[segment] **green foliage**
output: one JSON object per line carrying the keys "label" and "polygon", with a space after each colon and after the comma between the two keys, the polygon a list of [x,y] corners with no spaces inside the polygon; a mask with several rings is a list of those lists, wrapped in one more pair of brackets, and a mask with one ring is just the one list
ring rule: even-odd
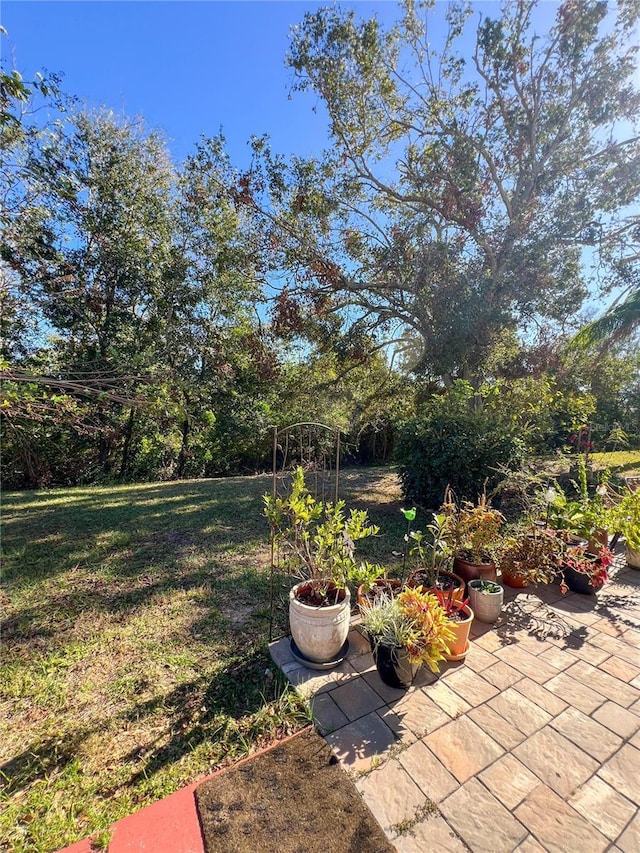
{"label": "green foliage", "polygon": [[383,594],[362,607],[362,624],[373,639],[374,647],[381,646],[405,649],[410,663],[428,666],[431,671],[437,673],[439,669],[438,663],[444,659],[449,650],[449,644],[454,638],[446,611],[435,595],[420,589],[405,589],[398,596],[390,597]]}
{"label": "green foliage", "polygon": [[339,588],[369,582],[385,573],[382,568],[355,559],[355,542],[378,533],[380,529],[375,525],[367,525],[367,511],[353,509],[345,516],[345,501],[339,501],[335,503],[320,501],[313,497],[306,486],[302,467],[297,467],[294,473],[289,494],[284,498],[264,495],[264,513],[269,522],[273,541],[283,556],[285,568],[303,578],[313,580],[332,580]]}
{"label": "green foliage", "polygon": [[400,476],[405,494],[428,507],[436,508],[442,503],[447,486],[451,485],[459,499],[468,498],[473,499],[483,491],[485,480],[490,487],[498,481],[498,466],[516,467],[522,459],[525,445],[522,428],[516,423],[511,422],[508,412],[501,411],[500,407],[482,407],[473,405],[476,395],[467,383],[456,382],[448,392],[434,397],[421,407],[417,416],[403,425],[399,433],[396,451],[396,459],[400,467]]}

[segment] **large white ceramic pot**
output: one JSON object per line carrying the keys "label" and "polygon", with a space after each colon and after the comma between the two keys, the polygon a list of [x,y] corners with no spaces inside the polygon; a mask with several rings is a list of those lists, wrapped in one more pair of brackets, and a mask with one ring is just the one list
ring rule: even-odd
{"label": "large white ceramic pot", "polygon": [[632,568],[640,569],[640,551],[633,549],[628,545],[626,547],[626,560],[629,566],[634,567]]}
{"label": "large white ceramic pot", "polygon": [[[338,660],[339,654],[347,639],[350,622],[350,593],[348,589],[339,590],[339,601],[335,604],[320,606],[305,604],[296,596],[305,592],[312,582],[304,581],[291,588],[289,599],[289,617],[291,634],[299,652],[306,658],[315,663],[327,663]],[[329,599],[335,599],[335,587],[329,582],[323,583],[330,588]],[[333,595],[330,591],[333,586]]]}

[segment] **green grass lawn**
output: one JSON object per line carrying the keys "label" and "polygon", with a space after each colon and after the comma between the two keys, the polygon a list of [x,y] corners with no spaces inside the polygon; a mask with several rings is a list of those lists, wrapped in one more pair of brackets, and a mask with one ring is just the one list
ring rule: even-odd
{"label": "green grass lawn", "polygon": [[[79,488],[6,494],[3,499],[4,618],[2,652],[0,752],[4,807],[0,821],[0,836],[10,851],[52,851],[94,832],[103,844],[110,823],[269,741],[306,724],[309,710],[288,689],[268,656],[269,604],[269,551],[261,495],[270,489],[270,476],[253,477],[131,486]],[[384,532],[367,546],[368,557],[384,563],[393,549],[401,548],[402,520],[397,479],[390,469],[345,472],[341,480],[342,495],[365,506]],[[276,637],[286,629],[285,595],[276,615]]]}

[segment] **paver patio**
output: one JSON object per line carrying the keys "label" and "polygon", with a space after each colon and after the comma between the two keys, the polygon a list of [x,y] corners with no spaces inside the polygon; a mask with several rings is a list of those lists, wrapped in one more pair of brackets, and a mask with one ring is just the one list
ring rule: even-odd
{"label": "paver patio", "polygon": [[604,851],[640,852],[640,572],[630,570],[618,554],[609,582],[597,596],[562,595],[557,586],[523,590],[505,589],[505,608],[494,626],[476,622],[472,628],[473,641],[465,662],[444,665],[438,678],[422,670],[410,691],[395,691],[380,682],[369,647],[356,626],[351,628],[349,656],[332,672],[318,672],[303,667],[291,656],[288,637],[271,644],[272,656],[299,690],[311,699],[315,721],[399,853],[442,851],[585,853]]}

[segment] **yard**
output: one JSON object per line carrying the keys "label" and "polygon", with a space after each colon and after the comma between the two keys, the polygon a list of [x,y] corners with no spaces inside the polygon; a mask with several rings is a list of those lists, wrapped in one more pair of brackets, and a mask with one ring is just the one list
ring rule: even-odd
{"label": "yard", "polygon": [[[91,833],[104,845],[112,822],[272,740],[303,726],[310,719],[307,707],[285,685],[267,652],[269,617],[269,552],[260,496],[270,489],[269,476],[128,486],[62,489],[6,495],[3,502],[4,613],[0,751],[4,806],[0,826],[5,851],[53,851]],[[393,468],[348,470],[341,477],[341,494],[350,504],[367,508],[372,521],[382,526],[380,535],[368,543],[367,557],[388,565],[402,546],[401,496]],[[620,462],[626,472],[640,468],[639,453]],[[285,630],[284,609],[279,609],[275,637]]]}

